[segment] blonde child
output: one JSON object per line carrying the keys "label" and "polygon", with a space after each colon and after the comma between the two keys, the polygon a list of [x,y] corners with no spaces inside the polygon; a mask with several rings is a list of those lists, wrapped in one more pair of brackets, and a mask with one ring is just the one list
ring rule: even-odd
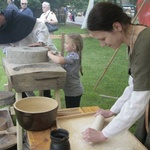
{"label": "blonde child", "polygon": [[65,98],[66,108],[77,107],[81,106],[80,105],[80,103],[81,97],[84,91],[83,88],[80,78],[79,71],[83,76],[82,69],[82,63],[81,65],[82,59],[83,40],[82,37],[79,35],[81,34],[72,33],[68,35],[66,35],[65,47],[65,51],[68,53],[65,57],[53,54],[51,51],[48,51],[48,55],[50,59],[57,63],[62,65],[62,66],[66,71],[67,72],[66,77],[66,81],[63,91],[64,89]]}

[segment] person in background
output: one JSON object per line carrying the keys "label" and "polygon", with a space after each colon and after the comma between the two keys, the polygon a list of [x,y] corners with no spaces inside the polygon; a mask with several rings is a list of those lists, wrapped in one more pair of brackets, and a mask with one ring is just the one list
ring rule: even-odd
{"label": "person in background", "polygon": [[65,97],[66,108],[79,107],[80,107],[80,103],[81,97],[84,91],[83,88],[82,84],[81,84],[79,72],[83,75],[82,70],[82,63],[81,65],[82,59],[83,40],[82,37],[81,38],[80,34],[72,33],[66,36],[65,48],[68,55],[64,57],[53,54],[53,52],[49,51],[48,50],[48,55],[50,59],[57,63],[62,65],[62,67],[66,70],[67,74],[66,77],[66,81],[64,89]]}
{"label": "person in background", "polygon": [[13,10],[18,11],[19,10],[17,6],[14,4],[14,0],[7,0],[8,6],[7,4],[6,11],[8,9],[9,10]]}
{"label": "person in background", "polygon": [[19,12],[23,13],[23,14],[33,17],[33,13],[31,9],[29,8],[28,7],[28,0],[22,0],[20,1],[21,9],[19,9]]}
{"label": "person in background", "polygon": [[72,21],[75,22],[76,13],[75,10],[72,10],[71,15]]}
{"label": "person in background", "polygon": [[[46,2],[43,2],[42,5],[42,10],[43,12],[40,17],[39,20],[43,22],[43,23],[47,22],[53,24],[57,24],[58,22],[57,18],[56,17],[55,13],[50,10],[50,3]],[[52,93],[48,90],[45,90],[44,93],[46,95],[52,95],[49,93]],[[53,34],[53,32],[49,33],[52,34]]]}
{"label": "person in background", "polygon": [[93,129],[89,128],[85,130],[82,134],[83,139],[88,142],[97,143],[102,142],[110,138],[113,138],[114,136],[127,130],[139,119],[135,136],[150,150],[150,106],[149,108],[150,100],[150,58],[149,60],[150,52],[150,28],[142,25],[136,25],[131,23],[131,19],[122,9],[122,8],[117,5],[110,3],[104,2],[100,2],[95,5],[91,11],[88,17],[87,23],[87,27],[91,35],[96,39],[97,39],[102,47],[107,46],[115,49],[119,48],[123,44],[127,44],[129,51],[129,65],[130,71],[129,82],[129,86],[126,87],[122,95],[115,103],[110,110],[105,110],[101,109],[97,111],[96,116],[100,114],[106,118],[116,115],[112,121],[105,127],[101,131],[97,131]]}
{"label": "person in background", "polygon": [[66,22],[68,14],[68,9],[69,8],[65,7],[62,9],[64,10],[65,18],[65,22]]}
{"label": "person in background", "polygon": [[[48,30],[45,24],[39,20],[33,17],[28,16],[24,14],[11,10],[6,10],[4,11],[0,11],[0,46],[5,54],[7,55],[7,50],[8,52],[9,47],[16,46],[27,46],[32,47],[47,46],[51,49],[56,52],[57,50],[56,46],[53,43],[50,38]],[[44,92],[44,96],[49,97],[51,97],[50,92],[48,94],[46,91],[46,95]]]}
{"label": "person in background", "polygon": [[57,18],[54,12],[50,10],[50,3],[46,2],[43,2],[42,5],[42,10],[43,12],[40,17],[40,20],[44,22],[44,23],[47,22],[51,24],[57,24],[58,22]]}

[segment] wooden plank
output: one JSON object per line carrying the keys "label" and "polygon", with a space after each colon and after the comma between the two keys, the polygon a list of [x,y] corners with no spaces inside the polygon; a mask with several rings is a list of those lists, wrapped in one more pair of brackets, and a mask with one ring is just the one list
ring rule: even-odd
{"label": "wooden plank", "polygon": [[97,106],[93,106],[91,107],[82,107],[82,109],[84,113],[91,112],[95,112],[99,109],[101,109]]}
{"label": "wooden plank", "polygon": [[[62,34],[66,34],[64,33],[63,33],[60,35],[50,35],[50,38],[53,39],[62,39],[62,35]],[[90,38],[92,36],[89,34],[79,34],[83,37],[81,38]]]}
{"label": "wooden plank", "polygon": [[[53,127],[53,128],[42,131],[35,132],[33,131],[27,131],[27,134],[30,147],[30,150],[48,150],[50,145],[50,131],[56,128],[56,126]],[[83,112],[81,108],[70,108],[68,109],[64,109],[64,113],[68,112],[67,113],[68,116],[70,114],[68,113],[75,112],[73,113],[78,113],[78,111],[83,113]],[[63,109],[60,109],[61,114],[63,111]]]}
{"label": "wooden plank", "polygon": [[53,39],[61,39],[63,37],[60,35],[50,35],[50,38]]}
{"label": "wooden plank", "polygon": [[[23,129],[22,128],[16,119],[17,129],[17,150],[23,150],[23,143],[22,145],[23,141],[22,134],[23,136],[22,132],[23,134]],[[22,93],[16,93],[16,101],[20,101],[18,100],[22,99]]]}
{"label": "wooden plank", "polygon": [[89,112],[81,114],[71,115],[61,117],[57,117],[57,124],[58,126],[56,127],[60,128],[62,126],[59,126],[59,121],[63,121],[69,119],[70,119],[74,120],[79,118],[83,118],[83,119],[87,117],[92,116],[94,117],[95,112]]}
{"label": "wooden plank", "polygon": [[80,114],[84,113],[82,109],[78,107],[77,108],[73,108],[63,109],[59,109],[57,113],[58,118],[59,117],[71,115]]}
{"label": "wooden plank", "polygon": [[29,131],[27,132],[30,146],[30,150],[49,150],[50,146],[50,131],[52,130],[48,129],[46,130],[37,132]]}
{"label": "wooden plank", "polygon": [[60,95],[60,91],[61,90],[57,89],[55,90],[54,91],[54,95],[55,99],[58,103],[58,109],[62,108],[61,107]]}

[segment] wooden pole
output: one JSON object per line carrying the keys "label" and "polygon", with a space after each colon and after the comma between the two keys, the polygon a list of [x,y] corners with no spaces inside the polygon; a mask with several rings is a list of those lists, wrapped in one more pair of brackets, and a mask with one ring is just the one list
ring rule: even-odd
{"label": "wooden pole", "polygon": [[133,24],[136,20],[136,19],[141,11],[145,2],[147,1],[145,0],[144,0],[141,5],[138,11],[132,21]]}
{"label": "wooden pole", "polygon": [[[115,52],[111,58],[107,66],[102,74],[99,78],[94,88],[94,92],[95,91],[98,85],[103,78],[109,67],[114,59],[116,55],[119,50],[119,49],[118,47],[115,51]],[[143,6],[146,1],[147,0],[144,0],[142,3],[140,8],[135,16],[132,21],[133,24],[136,20],[139,13],[140,13]]]}
{"label": "wooden pole", "polygon": [[98,85],[104,76],[108,69],[114,59],[116,55],[119,50],[119,48],[115,50],[115,52],[111,58],[107,66],[102,74],[98,80],[94,88],[94,92],[95,91]]}
{"label": "wooden pole", "polygon": [[64,49],[65,37],[65,33],[62,33],[61,36],[61,56],[64,56]]}

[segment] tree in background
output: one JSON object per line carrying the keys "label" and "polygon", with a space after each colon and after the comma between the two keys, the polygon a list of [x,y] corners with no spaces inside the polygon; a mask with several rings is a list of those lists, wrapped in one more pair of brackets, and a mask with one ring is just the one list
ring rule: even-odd
{"label": "tree in background", "polygon": [[[57,15],[59,21],[59,16],[62,12],[62,8],[68,6],[69,6],[73,9],[74,9],[79,12],[79,11],[83,11],[84,12],[87,8],[89,0],[28,0],[28,5],[32,10],[34,14],[35,17],[39,17],[41,15],[42,11],[42,10],[41,6],[42,2],[46,1],[50,3],[51,5],[51,10],[54,11],[58,11],[54,13],[58,14]],[[4,10],[6,8],[7,4],[7,0],[0,0],[0,10]],[[137,0],[120,0],[120,5],[122,3],[124,3],[124,1],[127,1],[132,4],[136,4]],[[102,1],[107,1],[115,3],[118,3],[119,1],[117,0],[94,0],[95,2],[96,3]],[[15,4],[19,7],[20,7],[20,0],[15,0]]]}

